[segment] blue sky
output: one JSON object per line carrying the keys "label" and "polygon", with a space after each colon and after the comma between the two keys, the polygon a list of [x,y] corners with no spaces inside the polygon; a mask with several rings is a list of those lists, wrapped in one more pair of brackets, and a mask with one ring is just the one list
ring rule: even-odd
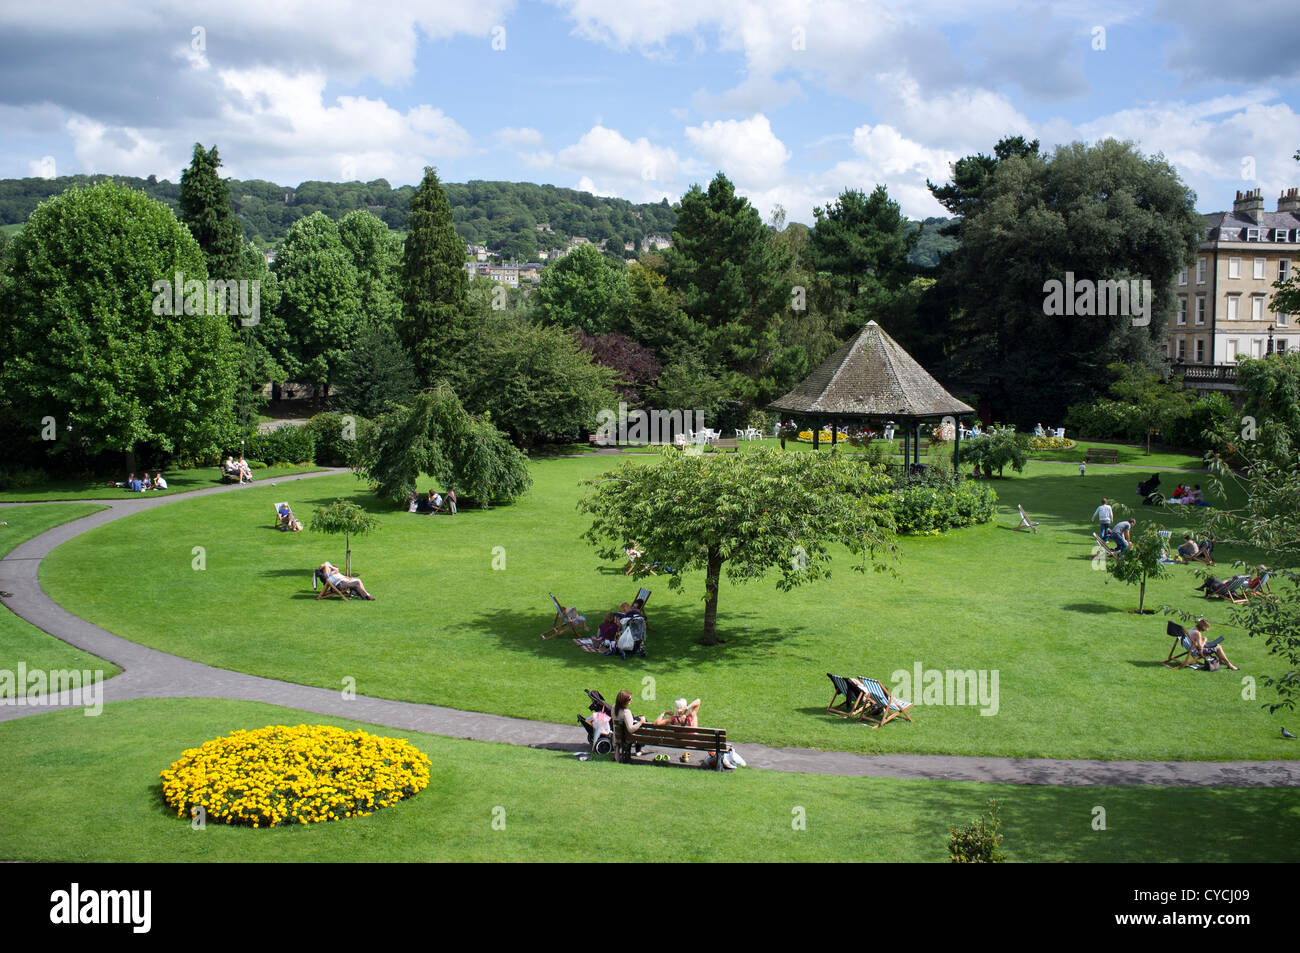
{"label": "blue sky", "polygon": [[924,181],[946,179],[950,162],[1015,133],[1040,138],[1045,146],[1115,136],[1171,160],[1205,212],[1229,207],[1236,189],[1262,187],[1269,204],[1284,187],[1300,185],[1300,118],[1294,108],[1300,83],[1300,15],[1291,2],[1264,0],[1227,13],[1209,1],[1073,4],[919,0],[639,0],[481,0],[475,3],[221,2],[104,4],[93,10],[54,0],[0,11],[0,177],[103,172],[178,178],[195,141],[219,145],[228,175],[294,185],[308,179],[386,178],[395,185],[417,181],[425,164],[437,165],[444,180],[497,179],[551,183],[639,200],[677,199],[688,186],[724,170],[767,216],[778,203],[792,220],[812,222],[812,209],[850,187],[869,190],[881,182],[913,217],[941,214]]}

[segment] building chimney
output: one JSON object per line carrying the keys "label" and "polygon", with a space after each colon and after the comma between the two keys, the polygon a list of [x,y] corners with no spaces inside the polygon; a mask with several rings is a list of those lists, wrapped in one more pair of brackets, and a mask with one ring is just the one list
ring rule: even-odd
{"label": "building chimney", "polygon": [[1244,192],[1238,191],[1233,207],[1234,214],[1248,216],[1257,222],[1264,211],[1264,203],[1262,197],[1262,189],[1255,189]]}
{"label": "building chimney", "polygon": [[1278,198],[1277,212],[1289,212],[1300,215],[1300,188],[1289,188]]}

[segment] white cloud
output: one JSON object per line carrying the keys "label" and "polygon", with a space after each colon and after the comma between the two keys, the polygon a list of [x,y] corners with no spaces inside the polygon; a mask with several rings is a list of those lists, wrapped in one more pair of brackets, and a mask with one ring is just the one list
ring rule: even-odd
{"label": "white cloud", "polygon": [[514,149],[539,148],[545,145],[545,137],[538,129],[531,127],[505,127],[495,132],[494,137],[499,144],[505,147]]}
{"label": "white cloud", "polygon": [[676,152],[670,148],[656,146],[643,136],[632,142],[618,132],[601,125],[595,125],[573,145],[560,150],[556,156],[557,164],[572,170],[625,183],[637,182],[662,184],[672,182],[677,178],[679,164]]}
{"label": "white cloud", "polygon": [[698,152],[715,167],[721,169],[734,181],[750,187],[761,188],[770,187],[782,177],[791,154],[782,141],[773,133],[769,120],[761,113],[745,120],[706,121],[699,126],[685,128],[686,137]]}

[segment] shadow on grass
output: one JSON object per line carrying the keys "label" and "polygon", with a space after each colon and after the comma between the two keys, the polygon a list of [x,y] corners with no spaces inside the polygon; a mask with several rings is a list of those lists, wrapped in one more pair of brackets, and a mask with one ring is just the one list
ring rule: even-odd
{"label": "shadow on grass", "polygon": [[[573,643],[570,631],[544,641],[540,635],[550,622],[535,610],[507,608],[492,610],[464,620],[456,625],[457,629],[484,634],[502,651],[527,654],[550,660],[558,658],[570,668],[606,672],[619,667],[626,669],[629,678],[639,677],[643,670],[668,673],[726,660],[747,659],[791,638],[791,630],[760,624],[757,616],[740,611],[729,611],[717,634],[727,643],[708,647],[700,643],[703,632],[703,607],[654,609],[653,604],[647,614],[651,631],[647,632],[646,657],[631,656],[625,661],[619,657],[586,652]],[[581,635],[595,634],[603,611],[586,613],[590,632]]]}
{"label": "shadow on grass", "polygon": [[1098,603],[1074,603],[1061,606],[1063,610],[1067,611],[1091,614],[1104,614],[1119,611],[1114,607]]}

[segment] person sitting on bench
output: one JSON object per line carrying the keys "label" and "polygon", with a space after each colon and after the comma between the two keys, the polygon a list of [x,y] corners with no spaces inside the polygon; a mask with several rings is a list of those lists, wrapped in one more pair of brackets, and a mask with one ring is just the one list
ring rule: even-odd
{"label": "person sitting on bench", "polygon": [[[699,698],[689,703],[682,697],[674,702],[674,712],[665,712],[652,724],[659,726],[698,727],[698,711],[701,703]],[[681,763],[690,763],[690,752],[683,752],[680,757]]]}
{"label": "person sitting on bench", "polygon": [[[645,724],[645,719],[638,716],[633,716],[630,710],[631,693],[626,690],[621,690],[616,697],[612,721],[617,724],[621,722],[627,734],[630,735],[640,728]],[[643,746],[637,744],[635,753],[640,754]]]}
{"label": "person sitting on bench", "polygon": [[344,575],[337,567],[327,562],[323,562],[317,570],[317,574],[335,588],[344,592],[351,592],[367,600],[374,601],[374,597],[368,593],[359,577],[352,577]]}

